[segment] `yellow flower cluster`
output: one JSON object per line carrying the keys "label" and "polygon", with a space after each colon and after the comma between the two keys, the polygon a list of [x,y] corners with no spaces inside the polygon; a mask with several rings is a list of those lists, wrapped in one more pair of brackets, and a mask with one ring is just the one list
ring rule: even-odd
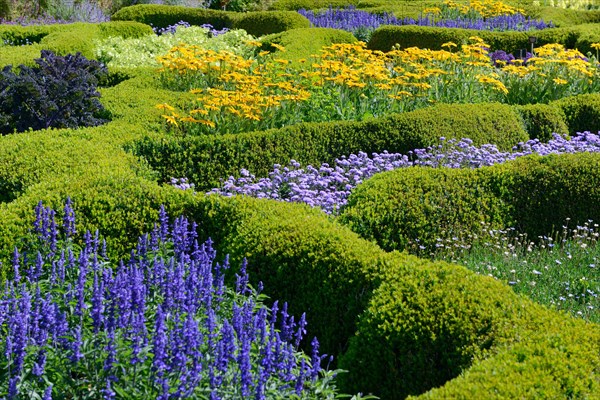
{"label": "yellow flower cluster", "polygon": [[451,0],[445,0],[444,2],[445,6],[451,9],[456,9],[461,13],[466,15],[474,11],[481,15],[484,18],[493,17],[501,15],[512,15],[518,13],[525,14],[524,10],[520,8],[510,6],[498,0],[471,0],[468,5],[455,2]]}
{"label": "yellow flower cluster", "polygon": [[[565,49],[563,45],[559,44],[548,44],[535,49],[535,56],[528,59],[527,66],[517,65],[507,65],[502,68],[502,71],[510,74],[514,74],[521,78],[534,75],[547,74],[560,71],[566,67],[569,73],[563,78],[568,78],[585,77],[590,78],[598,75],[598,71],[597,67],[588,61],[582,53],[575,49]],[[557,84],[564,84],[568,82],[561,78]]]}
{"label": "yellow flower cluster", "polygon": [[[274,69],[274,64],[262,65],[257,64],[256,60],[243,58],[226,51],[216,52],[193,46],[181,45],[171,50],[165,57],[159,57],[159,61],[163,66],[160,72],[173,71],[181,75],[194,74],[201,77],[208,87],[190,90],[192,94],[199,94],[198,101],[201,106],[190,111],[190,115],[197,115],[206,117],[211,116],[218,120],[220,114],[225,113],[249,120],[259,121],[267,109],[279,106],[284,101],[302,101],[308,98],[308,92],[281,79],[281,75],[271,73]],[[173,112],[170,116],[163,116],[168,122],[176,125],[176,121],[200,123],[212,127],[216,125],[215,121],[207,118],[197,119],[190,116],[182,117]],[[274,60],[275,63],[288,64],[288,60]],[[270,90],[276,87],[276,91]]]}
{"label": "yellow flower cluster", "polygon": [[[472,36],[467,44],[444,43],[441,51],[417,48],[395,49],[386,53],[367,49],[365,43],[335,44],[323,48],[320,54],[293,66],[285,59],[275,57],[267,51],[261,51],[256,59],[247,59],[225,52],[213,52],[189,46],[179,46],[160,59],[164,70],[185,76],[195,76],[196,87],[191,92],[197,95],[198,104],[185,116],[179,116],[171,106],[163,104],[156,107],[171,112],[163,116],[167,122],[176,125],[181,122],[200,124],[220,132],[242,129],[265,129],[285,124],[295,121],[304,121],[303,112],[322,114],[313,110],[324,108],[340,114],[337,118],[359,118],[363,115],[381,115],[392,111],[399,112],[424,106],[428,103],[439,101],[447,102],[504,101],[524,78],[540,82],[545,80],[568,90],[576,79],[582,79],[590,85],[598,80],[598,65],[586,60],[580,52],[566,49],[561,45],[553,44],[537,47],[535,56],[525,65],[515,63],[496,68],[491,64],[488,52],[489,46],[480,37]],[[286,50],[278,45],[280,53]]]}

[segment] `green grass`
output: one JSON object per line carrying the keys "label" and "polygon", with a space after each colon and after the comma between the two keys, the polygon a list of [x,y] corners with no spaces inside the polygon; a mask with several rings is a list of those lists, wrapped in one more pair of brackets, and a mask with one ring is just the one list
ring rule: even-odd
{"label": "green grass", "polygon": [[600,323],[600,233],[598,224],[590,220],[582,226],[569,226],[567,220],[560,233],[552,237],[539,237],[534,240],[517,233],[514,228],[498,231],[490,231],[486,238],[471,237],[464,240],[457,238],[439,242],[437,252],[428,256],[454,262],[465,266],[471,270],[483,275],[489,275],[510,285],[515,292],[526,296],[539,303],[556,310],[565,312],[595,323]]}

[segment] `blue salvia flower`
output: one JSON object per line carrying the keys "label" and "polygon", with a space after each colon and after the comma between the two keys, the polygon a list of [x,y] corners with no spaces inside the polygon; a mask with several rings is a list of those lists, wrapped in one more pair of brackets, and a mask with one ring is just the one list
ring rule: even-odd
{"label": "blue salvia flower", "polygon": [[167,237],[169,233],[169,225],[168,216],[165,210],[164,206],[161,205],[159,212],[159,239],[164,242],[167,240]]}
{"label": "blue salvia flower", "polygon": [[106,320],[106,327],[107,337],[108,341],[105,347],[106,355],[106,359],[104,360],[103,369],[106,371],[110,371],[116,362],[117,352],[115,341],[116,327],[115,314],[114,316],[115,310],[112,304],[109,307],[109,311]]}
{"label": "blue salvia flower", "polygon": [[14,276],[13,280],[16,284],[20,283],[21,278],[19,269],[20,265],[19,261],[20,257],[20,255],[17,248],[15,247],[13,254],[13,264]]}
{"label": "blue salvia flower", "polygon": [[20,380],[20,376],[14,376],[9,379],[8,392],[8,399],[11,400],[16,398],[18,394],[18,388],[17,386]]}
{"label": "blue salvia flower", "polygon": [[154,354],[152,367],[159,378],[162,377],[167,367],[166,361],[167,357],[167,342],[165,321],[165,317],[162,306],[159,303],[156,314],[153,342],[153,350]]}
{"label": "blue salvia flower", "polygon": [[299,347],[299,346],[304,334],[306,334],[306,330],[305,328],[307,324],[306,321],[306,315],[307,314],[303,313],[299,322],[298,323],[298,328],[295,335],[295,341],[294,343],[295,347]]}
{"label": "blue salvia flower", "polygon": [[81,325],[77,325],[71,332],[72,338],[71,346],[70,351],[71,349],[70,359],[72,363],[77,363],[84,357],[81,351],[82,343],[82,330]]}
{"label": "blue salvia flower", "polygon": [[251,368],[250,354],[251,338],[245,332],[240,339],[240,349],[237,362],[238,362],[240,371],[241,391],[243,397],[249,396],[250,390],[252,386],[253,381],[252,366]]}
{"label": "blue salvia flower", "polygon": [[104,321],[104,291],[103,280],[98,277],[98,272],[94,272],[94,277],[92,299],[92,304],[91,315],[93,323],[92,323],[95,335],[99,332]]}
{"label": "blue salvia flower", "polygon": [[41,348],[38,352],[36,360],[32,369],[33,376],[34,375],[38,377],[42,376],[44,373],[46,361],[46,352],[44,348]]}
{"label": "blue salvia flower", "polygon": [[75,219],[75,213],[72,207],[72,202],[70,197],[67,198],[64,208],[63,227],[65,235],[68,238],[72,237],[76,234]]}
{"label": "blue salvia flower", "polygon": [[297,395],[300,396],[302,393],[304,384],[305,376],[305,370],[306,366],[304,358],[302,358],[300,362],[298,375],[296,379],[295,386],[295,390]]}
{"label": "blue salvia flower", "polygon": [[237,273],[235,274],[236,278],[236,292],[240,294],[247,294],[248,289],[249,291],[248,284],[248,277],[246,267],[247,269],[247,260],[244,258],[243,262],[242,260],[242,265],[240,269],[239,274]]}
{"label": "blue salvia flower", "polygon": [[42,397],[42,400],[52,400],[52,391],[53,385],[51,384],[49,384],[46,388]]}
{"label": "blue salvia flower", "polygon": [[106,379],[106,385],[104,389],[103,390],[103,396],[104,400],[113,400],[116,398],[116,394],[112,388],[112,379],[108,378],[110,379]]}
{"label": "blue salvia flower", "polygon": [[320,367],[321,361],[323,356],[319,356],[319,343],[316,337],[314,337],[311,343],[312,349],[311,364],[312,366],[310,375],[312,380],[316,380],[321,370],[321,365]]}

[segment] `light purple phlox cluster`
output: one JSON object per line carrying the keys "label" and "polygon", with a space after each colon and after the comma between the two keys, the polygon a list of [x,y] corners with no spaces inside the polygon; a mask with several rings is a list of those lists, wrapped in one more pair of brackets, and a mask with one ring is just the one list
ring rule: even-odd
{"label": "light purple phlox cluster", "polygon": [[377,173],[394,169],[415,166],[462,168],[474,168],[493,165],[524,156],[536,153],[540,155],[585,152],[600,152],[600,136],[589,132],[578,133],[570,140],[557,134],[546,144],[536,139],[521,143],[514,147],[512,152],[501,152],[495,145],[487,144],[478,147],[473,145],[472,139],[450,140],[440,139],[441,144],[423,149],[412,150],[406,155],[395,153],[373,153],[372,158],[363,152],[338,159],[332,165],[324,164],[317,168],[309,165],[304,168],[297,161],[292,160],[287,168],[277,164],[267,178],[257,178],[245,169],[241,171],[241,178],[229,177],[220,188],[216,188],[209,192],[229,196],[240,194],[261,198],[266,198],[292,202],[302,202],[314,207],[319,207],[328,213],[336,213],[347,201],[348,196],[357,185]]}

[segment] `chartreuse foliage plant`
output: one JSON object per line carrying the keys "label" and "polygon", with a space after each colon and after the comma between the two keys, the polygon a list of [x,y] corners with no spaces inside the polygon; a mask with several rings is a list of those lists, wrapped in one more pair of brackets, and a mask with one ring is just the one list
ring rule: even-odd
{"label": "chartreuse foliage plant", "polygon": [[191,46],[197,46],[207,50],[220,51],[227,51],[245,57],[252,56],[255,48],[247,43],[256,39],[242,30],[230,30],[217,36],[211,36],[210,28],[196,26],[178,27],[173,34],[149,35],[139,38],[124,38],[120,36],[113,36],[98,42],[96,49],[97,59],[110,67],[124,67],[128,68],[141,67],[159,67],[157,57],[166,55],[171,48],[181,43]]}
{"label": "chartreuse foliage plant", "polygon": [[319,354],[319,342],[315,337],[310,342],[311,354],[306,356],[299,348],[300,344],[307,345],[305,335],[307,322],[304,314],[298,318],[289,314],[287,303],[274,302],[270,309],[266,307],[261,283],[255,290],[249,283],[245,262],[237,271],[233,288],[225,285],[225,275],[229,267],[228,258],[218,264],[211,240],[199,245],[195,224],[182,217],[170,224],[167,214],[161,209],[158,222],[152,232],[141,237],[129,260],[113,263],[106,257],[106,243],[96,234],[85,232],[81,246],[76,245],[75,214],[69,198],[61,215],[39,203],[33,230],[21,249],[15,248],[12,265],[13,275],[0,294],[0,342],[5,350],[0,357],[0,393],[10,399],[147,398],[165,399],[190,398],[205,399],[340,398],[333,379],[339,371],[327,371],[320,366],[328,356]]}
{"label": "chartreuse foliage plant", "polygon": [[285,48],[272,44],[281,54],[262,50],[254,60],[224,52],[215,52],[191,46],[177,46],[160,59],[165,84],[174,89],[189,89],[198,96],[197,102],[181,112],[167,103],[156,106],[165,110],[164,119],[185,134],[235,133],[252,130],[263,130],[303,122],[317,122],[327,120],[363,120],[396,112],[410,111],[437,103],[473,103],[497,101],[512,104],[544,103],[569,95],[596,92],[600,87],[600,76],[597,59],[588,60],[576,50],[568,50],[560,45],[547,45],[536,49],[536,57],[529,58],[526,65],[518,62],[496,66],[491,63],[487,44],[479,37],[471,37],[471,44],[465,44],[455,51],[457,45],[451,42],[445,44],[448,50],[432,50],[412,48],[384,53],[366,49],[364,43],[336,44],[323,48],[320,55],[312,57],[298,68],[289,66],[283,54]]}

